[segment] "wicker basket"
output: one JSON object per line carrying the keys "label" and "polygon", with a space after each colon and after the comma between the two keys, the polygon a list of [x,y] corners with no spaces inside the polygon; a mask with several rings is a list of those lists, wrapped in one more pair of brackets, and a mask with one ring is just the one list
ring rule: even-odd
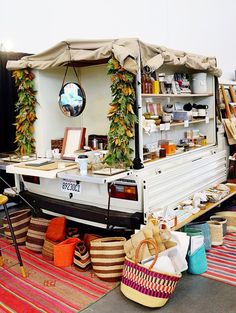
{"label": "wicker basket", "polygon": [[222,224],[223,230],[223,236],[225,236],[227,231],[227,219],[223,217],[214,215],[215,216],[211,216],[210,219],[211,221],[215,221],[221,224]]}
{"label": "wicker basket", "polygon": [[58,242],[50,241],[52,240],[45,239],[44,242],[42,250],[42,255],[46,258],[52,261],[53,261],[54,257],[54,246],[58,244]]}
{"label": "wicker basket", "polygon": [[91,245],[90,252],[93,269],[95,273],[101,280],[113,282],[121,279],[124,261],[125,259],[124,244],[126,240],[124,237],[108,237],[96,239],[91,241]]}
{"label": "wicker basket", "polygon": [[[17,244],[21,245],[25,243],[28,229],[31,217],[31,210],[29,209],[24,209],[13,213],[9,214],[14,232],[16,238]],[[4,232],[10,242],[12,243],[10,230],[9,227],[6,217],[4,217],[3,220]]]}
{"label": "wicker basket", "polygon": [[26,243],[26,247],[30,250],[34,251],[35,252],[41,253],[42,251],[43,246],[46,232],[48,226],[49,220],[42,218],[32,217],[30,223],[29,228],[27,234]]}
{"label": "wicker basket", "polygon": [[216,215],[222,217],[223,217],[227,219],[227,232],[236,232],[236,212],[232,211],[220,211],[222,212],[217,212]]}
{"label": "wicker basket", "polygon": [[[121,291],[127,298],[145,306],[154,308],[161,307],[165,305],[168,300],[172,295],[176,287],[177,283],[182,276],[183,275],[179,274],[174,275],[169,273],[162,273],[152,268],[153,267],[158,257],[158,249],[156,243],[152,240],[144,239],[138,246],[135,252],[135,262],[130,259],[126,257],[125,260],[124,267],[122,275],[121,287]],[[140,251],[140,248],[145,244],[152,244],[155,248],[156,253],[154,259],[152,263],[148,268],[138,263]]]}
{"label": "wicker basket", "polygon": [[216,246],[224,244],[223,243],[223,225],[220,223],[216,221],[209,221],[207,222],[208,224],[210,229],[211,235],[212,245]]}

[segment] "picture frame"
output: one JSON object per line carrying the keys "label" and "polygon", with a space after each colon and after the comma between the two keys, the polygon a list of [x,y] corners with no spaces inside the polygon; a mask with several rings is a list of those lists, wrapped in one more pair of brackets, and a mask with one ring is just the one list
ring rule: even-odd
{"label": "picture frame", "polygon": [[65,160],[75,160],[76,155],[75,151],[76,151],[83,148],[85,141],[85,136],[86,128],[80,127],[66,127],[65,130],[63,142],[62,147],[61,158]]}

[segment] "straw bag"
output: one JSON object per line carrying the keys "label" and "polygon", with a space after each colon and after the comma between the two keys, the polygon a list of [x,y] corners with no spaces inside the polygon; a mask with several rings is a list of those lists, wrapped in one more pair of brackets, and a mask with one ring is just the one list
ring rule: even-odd
{"label": "straw bag", "polygon": [[216,246],[224,244],[223,243],[223,225],[220,223],[216,221],[208,221],[208,224],[210,229],[212,241],[212,245]]}
{"label": "straw bag", "polygon": [[93,240],[89,243],[91,244],[90,251],[92,266],[95,273],[101,280],[112,282],[120,280],[121,278],[123,267],[125,256],[124,248],[124,244],[126,240],[124,237],[107,237],[105,238],[101,238]]}
{"label": "straw bag", "polygon": [[35,252],[41,253],[42,251],[43,246],[46,232],[48,226],[49,220],[43,218],[33,217],[32,217],[30,221],[29,229],[28,229],[26,241],[26,247],[30,250],[34,251]]}
{"label": "straw bag", "polygon": [[51,240],[46,239],[45,238],[44,243],[42,250],[42,255],[46,258],[52,261],[53,261],[54,257],[54,246],[58,244],[58,242],[51,241]]}
{"label": "straw bag", "polygon": [[225,236],[227,232],[227,219],[223,217],[214,215],[210,217],[210,218],[211,221],[215,221],[221,224],[222,224],[223,230],[223,236]]}
{"label": "straw bag", "polygon": [[227,219],[227,232],[236,232],[236,212],[232,211],[220,211],[222,212],[217,212],[216,215],[222,217],[223,217]]}
{"label": "straw bag", "polygon": [[[174,291],[177,283],[182,276],[181,274],[177,275],[159,272],[153,268],[158,258],[158,249],[156,243],[152,240],[146,239],[141,241],[137,248],[135,252],[135,262],[126,257],[125,260],[124,267],[122,275],[121,288],[121,292],[128,298],[136,302],[148,307],[160,307],[164,306]],[[153,261],[149,268],[146,267],[138,263],[141,247],[145,244],[151,244],[155,249],[156,253]]]}
{"label": "straw bag", "polygon": [[88,251],[84,242],[82,240],[80,243],[79,241],[75,247],[73,263],[75,268],[80,271],[87,271],[91,266],[91,262],[90,255]]}
{"label": "straw bag", "polygon": [[[12,225],[16,239],[18,245],[24,244],[26,240],[27,233],[31,217],[31,210],[29,209],[24,209],[9,214]],[[12,243],[10,230],[9,227],[6,216],[3,219],[4,232],[7,237],[9,237],[8,240]]]}

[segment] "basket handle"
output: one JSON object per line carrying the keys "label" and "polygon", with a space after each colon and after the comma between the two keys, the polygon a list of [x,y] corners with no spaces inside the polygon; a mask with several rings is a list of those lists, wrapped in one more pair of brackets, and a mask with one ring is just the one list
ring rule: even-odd
{"label": "basket handle", "polygon": [[149,239],[145,239],[141,241],[137,247],[135,253],[135,262],[137,265],[139,258],[139,253],[142,246],[147,243],[148,244],[150,244],[154,247],[155,251],[155,256],[152,263],[151,264],[149,268],[149,270],[151,270],[156,262],[158,258],[158,252],[159,254],[158,248],[155,242],[153,241],[155,240]]}

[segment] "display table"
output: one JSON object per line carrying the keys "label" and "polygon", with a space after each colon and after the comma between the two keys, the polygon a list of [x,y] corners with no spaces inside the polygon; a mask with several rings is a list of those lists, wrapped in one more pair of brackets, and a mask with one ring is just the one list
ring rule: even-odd
{"label": "display table", "polygon": [[193,214],[188,218],[180,223],[176,223],[178,224],[170,229],[175,230],[177,230],[201,216],[207,212],[218,206],[220,204],[226,200],[230,198],[236,194],[236,184],[227,183],[226,186],[228,186],[230,189],[230,193],[225,197],[219,201],[214,203],[210,202],[206,204],[206,208],[204,210],[200,210],[198,213],[194,214]]}

